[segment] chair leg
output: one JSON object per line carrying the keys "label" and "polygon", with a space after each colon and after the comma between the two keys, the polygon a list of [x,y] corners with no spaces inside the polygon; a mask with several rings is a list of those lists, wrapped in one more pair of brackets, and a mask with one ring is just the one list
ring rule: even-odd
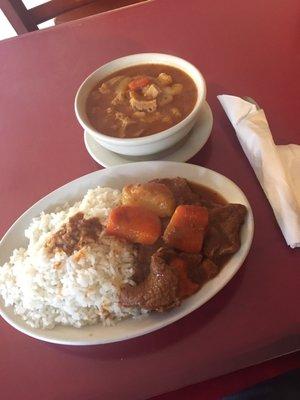
{"label": "chair leg", "polygon": [[21,0],[1,0],[1,8],[4,14],[15,30],[19,34],[20,34],[36,30],[38,30],[38,27],[31,18],[30,14],[24,5]]}

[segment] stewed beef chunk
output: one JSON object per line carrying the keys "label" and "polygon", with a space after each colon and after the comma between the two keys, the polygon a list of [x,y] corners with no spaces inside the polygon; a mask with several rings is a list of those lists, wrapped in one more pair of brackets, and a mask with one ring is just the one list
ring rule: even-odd
{"label": "stewed beef chunk", "polygon": [[207,232],[205,238],[203,251],[205,256],[210,259],[215,260],[219,257],[228,254],[233,254],[240,248],[240,229],[245,219],[247,212],[246,206],[239,204],[228,204],[211,210],[209,214],[209,222]]}
{"label": "stewed beef chunk", "polygon": [[209,280],[213,278],[217,275],[219,271],[219,267],[211,260],[207,258],[204,258],[200,266],[200,268],[202,276],[205,281]]}
{"label": "stewed beef chunk", "polygon": [[168,188],[172,193],[175,199],[176,206],[181,205],[200,205],[209,209],[221,206],[210,199],[205,197],[201,193],[194,190],[187,180],[183,178],[178,177],[176,178],[171,178],[155,179],[153,182],[161,183],[168,187]]}
{"label": "stewed beef chunk", "polygon": [[137,255],[135,267],[135,271],[133,277],[133,279],[137,284],[141,282],[146,278],[150,271],[150,267],[152,255],[161,247],[165,244],[164,243],[160,237],[153,245],[145,245],[137,244],[136,247]]}
{"label": "stewed beef chunk", "polygon": [[127,307],[136,306],[153,311],[160,311],[160,312],[180,304],[179,293],[178,295],[179,283],[179,278],[176,268],[172,267],[169,262],[174,253],[172,250],[161,248],[151,257],[150,271],[145,280],[136,286],[127,285],[121,290],[120,297],[120,302],[122,305]]}
{"label": "stewed beef chunk", "polygon": [[179,257],[185,261],[187,261],[186,262],[188,266],[188,276],[192,281],[197,283],[199,284],[203,283],[203,275],[201,269],[201,262],[203,257],[200,253],[198,254],[194,254],[181,252],[180,254],[179,252]]}
{"label": "stewed beef chunk", "polygon": [[217,275],[219,270],[218,266],[212,261],[207,258],[205,258],[200,254],[179,253],[180,258],[186,261],[188,265],[188,276],[190,280],[199,284],[199,285],[203,285],[207,281],[211,279]]}
{"label": "stewed beef chunk", "polygon": [[172,179],[170,178],[156,179],[152,181],[155,182],[163,184],[167,186],[172,193],[175,199],[176,205],[189,204],[193,204],[197,203],[199,199],[196,193],[193,192],[188,184],[187,180],[183,178],[178,177]]}

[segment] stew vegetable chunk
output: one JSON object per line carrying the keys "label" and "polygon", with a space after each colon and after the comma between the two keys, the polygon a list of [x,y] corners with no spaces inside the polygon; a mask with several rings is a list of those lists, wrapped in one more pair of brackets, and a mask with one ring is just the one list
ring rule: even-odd
{"label": "stew vegetable chunk", "polygon": [[128,240],[134,243],[138,243],[146,245],[150,245],[156,242],[160,235],[161,231],[161,224],[158,216],[148,209],[138,206],[124,206],[126,205],[114,208],[109,215],[107,223],[106,233],[110,235],[117,236]]}
{"label": "stew vegetable chunk", "polygon": [[179,205],[176,209],[164,233],[163,239],[167,245],[176,249],[189,253],[197,253],[201,251],[205,232],[208,224],[208,212],[206,208],[196,205]]}
{"label": "stew vegetable chunk", "polygon": [[147,182],[149,183],[142,184],[128,185],[123,188],[122,193],[122,204],[127,205],[135,205],[142,206],[152,211],[160,217],[170,217],[173,213],[175,209],[175,201],[174,197],[172,193],[168,188],[168,187],[162,184],[153,182]]}

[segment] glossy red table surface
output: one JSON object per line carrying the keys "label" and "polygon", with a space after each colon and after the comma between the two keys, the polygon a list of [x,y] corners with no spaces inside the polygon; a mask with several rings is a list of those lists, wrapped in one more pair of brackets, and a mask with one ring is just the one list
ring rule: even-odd
{"label": "glossy red table surface", "polygon": [[298,23],[299,2],[295,0],[284,2],[272,0],[245,2],[232,0],[225,5],[224,1],[158,0],[152,2],[66,24],[55,28],[0,42],[0,172],[1,190],[0,195],[1,235],[20,214],[34,202],[55,188],[77,177],[100,168],[88,155],[84,147],[82,132],[73,112],[73,101],[77,88],[85,77],[103,63],[126,54],[151,51],[171,53],[188,59],[202,71],[207,81],[209,102],[214,114],[214,125],[211,137],[205,148],[193,158],[190,162],[214,169],[235,181],[245,192],[253,208],[255,223],[254,241],[247,260],[235,278],[209,303],[180,321],[158,332],[125,342],[88,348],[74,348],[47,344],[27,337],[0,320],[0,370],[1,396],[5,399],[36,399],[143,399],[251,365],[299,348],[300,319],[299,310],[300,252],[287,247],[273,216],[272,211],[240,147],[233,130],[216,99],[216,94],[229,93],[254,97],[266,110],[276,143],[299,143],[298,101],[299,97],[299,27]]}

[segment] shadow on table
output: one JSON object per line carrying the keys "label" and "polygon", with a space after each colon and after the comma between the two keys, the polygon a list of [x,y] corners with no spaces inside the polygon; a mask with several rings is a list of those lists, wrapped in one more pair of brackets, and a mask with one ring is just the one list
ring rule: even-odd
{"label": "shadow on table", "polygon": [[295,400],[300,398],[300,369],[295,370],[276,377],[272,379],[266,380],[254,386],[242,391],[232,395],[223,397],[222,400],[266,400],[264,399],[273,400]]}

